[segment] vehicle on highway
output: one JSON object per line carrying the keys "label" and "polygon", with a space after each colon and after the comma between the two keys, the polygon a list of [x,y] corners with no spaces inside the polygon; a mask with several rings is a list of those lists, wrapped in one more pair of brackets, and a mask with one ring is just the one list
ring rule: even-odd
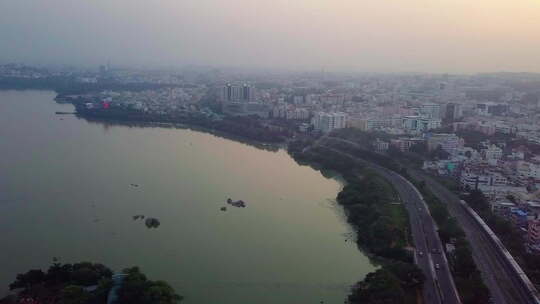
{"label": "vehicle on highway", "polygon": [[439,263],[435,264],[435,267],[437,270],[440,269],[440,265],[438,264]]}
{"label": "vehicle on highway", "polygon": [[419,256],[423,256],[423,252],[422,251],[418,251],[418,254]]}

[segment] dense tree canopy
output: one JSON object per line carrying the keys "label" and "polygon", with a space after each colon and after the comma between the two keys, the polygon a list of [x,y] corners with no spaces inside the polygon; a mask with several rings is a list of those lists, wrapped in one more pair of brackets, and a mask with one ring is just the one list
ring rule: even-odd
{"label": "dense tree canopy", "polygon": [[125,268],[123,272],[128,275],[124,280],[119,293],[119,299],[120,303],[141,304],[174,304],[181,301],[182,297],[176,294],[170,285],[163,281],[154,281],[148,280],[146,276],[140,272],[139,267]]}
{"label": "dense tree canopy", "polygon": [[[31,270],[25,273],[17,275],[16,280],[10,285],[10,289],[23,288],[18,297],[25,298],[30,298],[42,303],[52,302],[62,304],[101,304],[106,303],[109,293],[114,284],[112,279],[113,271],[101,264],[86,262],[71,264],[65,264],[55,263],[49,267],[46,273],[39,269]],[[183,298],[176,294],[173,288],[165,282],[148,280],[144,274],[135,266],[124,271],[127,275],[119,290],[119,303],[139,304],[176,304]]]}
{"label": "dense tree canopy", "polygon": [[400,283],[400,280],[388,270],[383,268],[368,274],[364,280],[356,284],[353,288],[352,293],[349,297],[349,302],[352,303],[375,304],[396,304],[405,303],[405,292]]}

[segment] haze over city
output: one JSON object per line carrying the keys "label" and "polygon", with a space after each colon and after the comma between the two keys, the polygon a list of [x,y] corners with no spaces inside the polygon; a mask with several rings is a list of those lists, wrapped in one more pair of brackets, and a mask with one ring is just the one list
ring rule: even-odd
{"label": "haze over city", "polygon": [[0,304],[419,304],[540,304],[540,9],[539,0],[7,0],[0,2]]}
{"label": "haze over city", "polygon": [[106,0],[84,1],[60,0],[35,1],[3,0],[0,4],[0,37],[1,43],[0,62],[21,62],[29,64],[52,64],[92,66],[108,61],[121,66],[140,66],[153,67],[195,65],[225,67],[249,67],[297,70],[335,70],[369,72],[411,72],[464,73],[506,71],[519,72],[539,72],[540,28],[540,0],[439,0],[435,1],[421,0],[393,1],[389,0],[294,0],[234,0],[226,1],[204,0],[163,0],[159,1],[139,0]]}

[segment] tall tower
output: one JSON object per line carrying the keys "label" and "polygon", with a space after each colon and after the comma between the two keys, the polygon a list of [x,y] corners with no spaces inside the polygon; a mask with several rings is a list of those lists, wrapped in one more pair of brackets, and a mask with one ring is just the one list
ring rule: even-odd
{"label": "tall tower", "polygon": [[226,101],[230,102],[232,99],[232,86],[229,82],[229,84],[227,84],[225,90],[226,88]]}
{"label": "tall tower", "polygon": [[252,98],[250,98],[251,88],[246,84],[244,84],[242,90],[242,100],[244,101],[248,101]]}

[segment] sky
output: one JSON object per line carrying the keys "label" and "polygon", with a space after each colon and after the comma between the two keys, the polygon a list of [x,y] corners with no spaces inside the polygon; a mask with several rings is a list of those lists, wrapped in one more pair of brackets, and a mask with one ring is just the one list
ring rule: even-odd
{"label": "sky", "polygon": [[59,64],[93,66],[109,62],[113,65],[176,67],[187,65],[227,67],[285,68],[289,70],[316,69],[370,72],[412,72],[465,73],[506,71],[515,72],[540,72],[540,0],[0,0],[0,63],[15,62],[31,64]]}

